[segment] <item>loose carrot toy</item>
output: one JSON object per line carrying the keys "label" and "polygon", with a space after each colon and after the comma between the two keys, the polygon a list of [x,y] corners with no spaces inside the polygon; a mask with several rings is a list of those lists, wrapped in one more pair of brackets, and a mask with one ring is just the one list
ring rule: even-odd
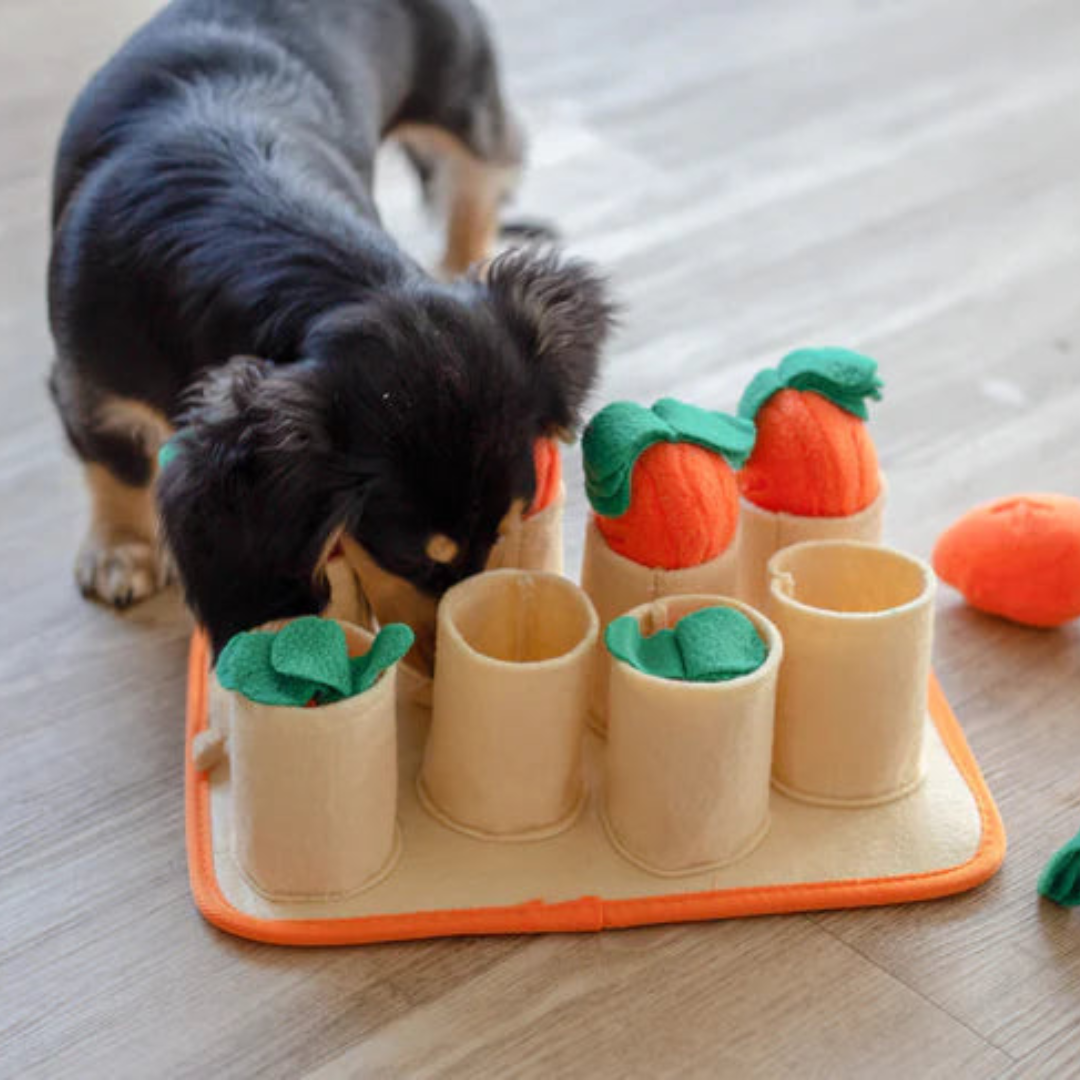
{"label": "loose carrot toy", "polygon": [[848,517],[866,508],[880,495],[880,480],[877,453],[865,426],[868,398],[879,399],[882,385],[875,360],[841,348],[802,349],[786,356],[777,368],[760,371],[747,388],[739,404],[738,415],[757,424],[757,436],[752,455],[738,477],[743,496],[763,510],[813,517]]}
{"label": "loose carrot toy", "polygon": [[965,514],[939,538],[932,558],[938,577],[958,590],[973,607],[1029,626],[1054,627],[1080,616],[1080,499],[1054,494],[1027,494],[1005,497],[977,507]]}
{"label": "loose carrot toy", "polygon": [[753,445],[754,431],[751,422],[665,398],[649,409],[625,401],[611,404],[594,416],[583,437],[587,492],[598,527],[609,547],[619,555],[650,568],[678,569],[699,565],[720,555],[733,540],[738,520],[738,492],[734,472],[745,460]]}

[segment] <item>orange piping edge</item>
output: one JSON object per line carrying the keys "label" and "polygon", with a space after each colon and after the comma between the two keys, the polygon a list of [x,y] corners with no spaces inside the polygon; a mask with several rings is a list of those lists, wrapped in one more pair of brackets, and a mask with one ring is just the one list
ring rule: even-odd
{"label": "orange piping edge", "polygon": [[980,842],[972,857],[958,866],[893,877],[773,885],[608,901],[594,895],[557,903],[534,900],[516,905],[332,919],[263,919],[243,913],[226,900],[217,881],[213,859],[208,776],[196,772],[191,759],[191,742],[207,723],[208,665],[206,638],[196,630],[189,653],[185,759],[185,825],[190,884],[196,906],[207,921],[226,932],[255,941],[302,946],[358,944],[463,935],[585,931],[665,923],[912,902],[938,898],[972,889],[995,874],[1005,858],[1006,840],[1002,820],[971,751],[935,675],[930,680],[930,713],[951,757],[976,800],[982,826]]}

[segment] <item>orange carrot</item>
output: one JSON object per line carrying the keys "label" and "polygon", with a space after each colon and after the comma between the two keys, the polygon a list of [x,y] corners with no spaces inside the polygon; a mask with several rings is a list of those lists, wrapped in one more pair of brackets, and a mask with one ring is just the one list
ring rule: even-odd
{"label": "orange carrot", "polygon": [[1025,494],[1002,498],[977,507],[967,513],[941,535],[933,552],[933,566],[941,579],[956,588],[973,607],[1024,624],[1039,627],[1053,627],[1080,616],[1080,499],[1054,494]]}
{"label": "orange carrot", "polygon": [[734,470],[745,461],[753,444],[754,430],[751,422],[665,398],[649,409],[629,402],[615,402],[597,413],[585,431],[583,445],[587,490],[597,524],[609,547],[620,555],[650,568],[677,569],[699,565],[720,555],[732,542],[738,522],[738,489]]}
{"label": "orange carrot", "polygon": [[633,473],[633,498],[628,512],[614,519],[596,515],[597,526],[613,551],[644,566],[673,569],[698,565],[716,557],[730,545],[738,523],[738,490],[735,474],[721,456],[696,445],[684,443],[656,443],[639,457]]}
{"label": "orange carrot", "polygon": [[881,384],[876,374],[876,364],[868,358],[842,349],[802,350],[785,357],[777,369],[762,371],[750,384],[739,407],[739,415],[754,420],[758,431],[753,453],[739,476],[739,488],[746,499],[765,510],[814,517],[850,516],[868,507],[881,492],[877,453],[865,425],[867,397],[879,397]]}

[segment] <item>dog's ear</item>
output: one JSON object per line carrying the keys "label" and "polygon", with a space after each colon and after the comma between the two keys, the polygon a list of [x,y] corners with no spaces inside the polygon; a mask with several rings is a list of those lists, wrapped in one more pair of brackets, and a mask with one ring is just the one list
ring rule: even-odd
{"label": "dog's ear", "polygon": [[216,654],[233,634],[276,618],[319,613],[330,599],[321,565],[330,542],[348,510],[349,485],[342,482],[340,463],[331,450],[325,422],[324,398],[314,373],[302,363],[285,367],[243,356],[211,372],[193,391],[157,485],[158,506],[165,535],[192,610],[210,634]]}
{"label": "dog's ear", "polygon": [[493,306],[525,349],[529,362],[535,365],[541,411],[541,426],[547,433],[570,432],[579,424],[584,403],[597,378],[601,349],[613,325],[614,309],[608,298],[606,284],[599,274],[583,262],[563,258],[552,252],[532,252],[522,249],[503,253],[488,265],[484,277]]}

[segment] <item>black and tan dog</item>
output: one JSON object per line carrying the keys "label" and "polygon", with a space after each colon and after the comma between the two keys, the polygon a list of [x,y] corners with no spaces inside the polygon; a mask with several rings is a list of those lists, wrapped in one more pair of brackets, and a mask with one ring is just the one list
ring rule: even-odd
{"label": "black and tan dog", "polygon": [[[447,192],[448,232],[444,271],[454,275],[487,254],[497,229],[497,210],[522,159],[521,137],[504,101],[491,42],[474,7],[462,0],[176,0],[132,38],[85,89],[62,136],[55,176],[49,310],[58,354],[50,384],[69,439],[84,465],[92,502],[91,528],[76,565],[83,592],[121,607],[151,594],[167,580],[170,551],[190,604],[219,649],[233,633],[270,619],[321,611],[327,600],[325,556],[340,539],[349,546],[378,615],[430,631],[436,598],[455,581],[483,567],[502,523],[534,490],[531,448],[537,435],[572,428],[594,378],[610,315],[602,284],[585,266],[549,255],[504,254],[481,275],[444,283],[427,275],[382,231],[372,196],[373,162],[381,138],[394,133]],[[156,451],[177,426],[179,453],[157,478]]]}

